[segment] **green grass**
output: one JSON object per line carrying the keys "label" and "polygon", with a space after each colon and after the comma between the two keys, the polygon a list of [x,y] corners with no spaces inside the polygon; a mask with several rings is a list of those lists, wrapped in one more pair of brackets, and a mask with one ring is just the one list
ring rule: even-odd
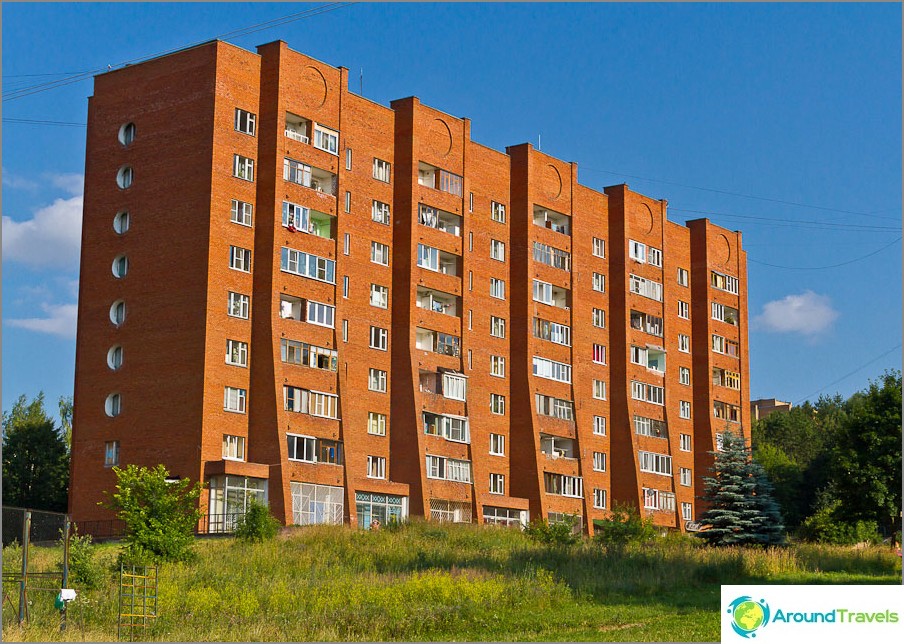
{"label": "green grass", "polygon": [[[271,542],[249,545],[230,539],[205,539],[197,543],[195,562],[161,566],[157,626],[144,637],[172,641],[358,641],[362,640],[577,641],[719,641],[720,584],[757,583],[807,584],[826,583],[901,584],[901,561],[887,547],[858,549],[802,545],[776,550],[705,548],[692,539],[669,537],[652,546],[608,554],[589,541],[564,551],[538,546],[517,531],[463,525],[443,526],[414,522],[399,531],[364,532],[345,527],[291,528]],[[116,639],[118,581],[114,572],[118,545],[99,545],[97,557],[108,570],[107,584],[99,590],[81,592],[69,610],[69,628],[61,635],[51,593],[33,593],[31,625],[18,629],[9,605],[3,607],[4,640],[68,640],[99,641]],[[60,557],[57,550],[37,547],[31,552],[36,569],[49,567]],[[4,569],[15,566],[15,552],[4,552]]]}

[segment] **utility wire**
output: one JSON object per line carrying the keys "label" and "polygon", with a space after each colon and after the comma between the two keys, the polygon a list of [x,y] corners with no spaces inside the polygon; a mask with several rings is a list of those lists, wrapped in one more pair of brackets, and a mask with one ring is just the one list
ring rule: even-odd
{"label": "utility wire", "polygon": [[748,257],[748,261],[753,263],[771,267],[789,270],[819,270],[835,268],[847,265],[864,260],[881,252],[893,245],[901,241],[901,236],[899,238],[877,250],[866,255],[861,256],[851,260],[836,264],[817,267],[797,267],[776,265],[755,260]]}
{"label": "utility wire", "polygon": [[[196,46],[210,41],[202,40],[188,45],[158,53],[133,59],[111,66],[80,72],[63,79],[41,83],[27,87],[10,91],[3,96],[3,101],[13,100],[85,80],[96,74],[116,68],[142,61],[163,56]],[[355,3],[349,2],[334,2],[260,23],[241,28],[213,38],[223,40],[246,35],[299,20],[342,8]]]}
{"label": "utility wire", "polygon": [[810,394],[799,400],[796,404],[799,405],[808,400],[813,396],[842,381],[880,359],[898,349],[902,346],[900,343],[873,359],[865,363],[838,379],[826,385],[820,389]]}
{"label": "utility wire", "polygon": [[600,169],[581,166],[581,170],[586,170],[642,180],[715,193],[789,205],[845,214],[862,216],[883,219],[897,220],[897,218],[889,217],[882,217],[874,214],[833,208],[785,200],[733,192],[724,190],[691,185],[667,180],[663,180]]}
{"label": "utility wire", "polygon": [[790,220],[786,218],[773,218],[760,216],[725,213],[703,210],[676,208],[669,208],[673,212],[681,212],[740,219],[767,222],[772,226],[797,227],[815,227],[822,229],[856,230],[878,232],[901,232],[900,227],[870,225],[866,224],[847,224],[810,220]]}
{"label": "utility wire", "polygon": [[4,118],[1,120],[5,123],[29,124],[38,125],[68,126],[72,127],[87,127],[86,123],[67,122],[59,121],[28,119]]}

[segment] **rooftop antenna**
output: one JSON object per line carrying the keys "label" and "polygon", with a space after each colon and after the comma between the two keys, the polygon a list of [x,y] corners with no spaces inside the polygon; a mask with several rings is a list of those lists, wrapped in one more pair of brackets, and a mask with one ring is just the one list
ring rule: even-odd
{"label": "rooftop antenna", "polygon": [[361,68],[360,73],[360,95],[363,96],[363,68]]}
{"label": "rooftop antenna", "polygon": [[541,136],[542,135],[538,134],[538,145],[537,147],[538,151],[541,151]]}

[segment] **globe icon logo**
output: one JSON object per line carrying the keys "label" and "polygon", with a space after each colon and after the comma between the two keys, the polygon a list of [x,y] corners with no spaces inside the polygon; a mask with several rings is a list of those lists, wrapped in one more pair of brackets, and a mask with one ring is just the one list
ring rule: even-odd
{"label": "globe icon logo", "polygon": [[768,623],[770,615],[768,604],[763,600],[756,601],[749,596],[742,596],[735,599],[729,606],[727,613],[731,615],[731,627],[739,635],[746,638],[756,637],[756,631]]}

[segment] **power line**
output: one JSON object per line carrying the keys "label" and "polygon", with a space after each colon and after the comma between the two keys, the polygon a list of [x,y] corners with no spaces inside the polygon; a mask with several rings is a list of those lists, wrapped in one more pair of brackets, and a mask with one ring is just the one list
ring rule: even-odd
{"label": "power line", "polygon": [[[205,40],[155,54],[132,59],[118,64],[77,73],[65,78],[13,90],[3,96],[3,101],[14,100],[85,80],[95,74],[143,61],[167,55],[203,44],[210,41]],[[353,2],[336,2],[316,7],[238,29],[215,37],[214,39],[225,40],[229,38],[235,38],[292,22],[322,14],[354,4]]]}
{"label": "power line", "polygon": [[61,126],[80,127],[87,127],[86,123],[67,122],[59,121],[42,120],[32,119],[2,118],[3,123],[17,123],[22,124],[45,125]]}
{"label": "power line", "polygon": [[581,169],[647,181],[686,188],[751,199],[796,206],[838,213],[884,219],[898,220],[897,218],[889,217],[882,217],[874,214],[827,207],[747,194],[734,192],[718,189],[692,185],[666,180],[656,179],[606,170],[581,166]]}
{"label": "power line", "polygon": [[861,256],[851,260],[836,264],[818,267],[798,267],[775,265],[755,260],[748,257],[748,261],[753,263],[771,267],[789,270],[819,270],[835,268],[851,264],[866,259],[879,253],[902,240],[900,236],[898,239],[877,250],[866,255]]}
{"label": "power line", "polygon": [[681,212],[756,221],[769,222],[770,226],[813,228],[828,230],[853,230],[875,232],[901,232],[901,227],[883,226],[877,226],[865,224],[845,224],[829,222],[808,220],[791,220],[784,218],[774,218],[750,215],[743,215],[702,210],[675,208],[669,208],[674,212]]}
{"label": "power line", "polygon": [[796,404],[799,405],[808,400],[813,396],[842,381],[873,363],[879,360],[885,356],[902,347],[900,343],[873,359],[865,363],[838,379],[826,385],[820,389],[810,394],[799,400]]}

